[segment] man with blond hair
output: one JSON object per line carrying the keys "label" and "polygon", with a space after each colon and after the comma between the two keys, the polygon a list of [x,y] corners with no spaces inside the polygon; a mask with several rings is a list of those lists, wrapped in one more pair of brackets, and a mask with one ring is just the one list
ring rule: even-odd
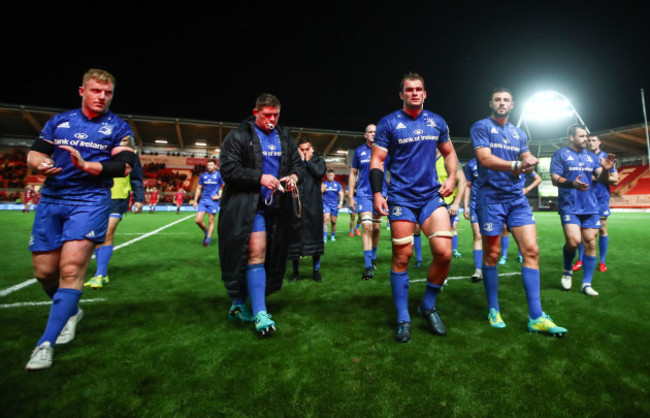
{"label": "man with blond hair", "polygon": [[109,110],[115,90],[115,79],[109,72],[92,68],[83,77],[82,85],[78,89],[81,100],[81,108],[55,115],[45,125],[39,137],[33,144],[27,157],[28,167],[46,177],[29,242],[35,276],[53,302],[45,331],[38,342],[26,367],[27,371],[51,367],[53,360],[53,348],[56,343],[70,342],[74,337],[76,326],[84,313],[78,306],[84,283],[84,276],[95,246],[104,241],[108,223],[113,178],[127,176],[136,162],[133,134],[128,124]]}

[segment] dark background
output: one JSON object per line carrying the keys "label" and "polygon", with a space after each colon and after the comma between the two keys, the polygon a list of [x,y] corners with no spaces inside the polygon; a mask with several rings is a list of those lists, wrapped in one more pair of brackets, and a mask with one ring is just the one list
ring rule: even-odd
{"label": "dark background", "polygon": [[305,2],[301,4],[241,2],[229,5],[200,6],[181,2],[166,6],[160,3],[146,2],[124,6],[119,3],[90,4],[16,5],[2,13],[3,58],[0,102],[71,109],[80,105],[77,90],[83,73],[91,66],[108,70],[118,78],[112,110],[118,113],[238,122],[250,114],[256,96],[266,91],[277,95],[283,103],[281,123],[292,126],[359,131],[402,105],[398,96],[400,78],[409,71],[419,72],[425,79],[428,96],[425,107],[445,117],[453,135],[468,137],[471,123],[488,115],[487,101],[494,86],[510,86],[515,96],[514,122],[526,99],[538,90],[553,89],[568,97],[592,131],[643,123],[640,88],[650,88],[649,33],[645,10],[631,2],[588,3],[574,2],[521,2],[405,1],[388,4],[365,2]]}

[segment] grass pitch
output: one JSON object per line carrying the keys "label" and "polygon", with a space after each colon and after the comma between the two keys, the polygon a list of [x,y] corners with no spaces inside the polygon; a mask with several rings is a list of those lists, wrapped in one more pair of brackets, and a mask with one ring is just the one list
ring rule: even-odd
{"label": "grass pitch", "polygon": [[[363,263],[360,237],[349,238],[347,214],[339,216],[337,242],[328,242],[321,266],[323,284],[311,281],[311,258],[301,260],[302,279],[266,299],[279,331],[264,340],[255,334],[253,326],[227,320],[228,299],[220,277],[216,235],[210,248],[201,247],[202,235],[188,213],[164,212],[126,216],[117,231],[116,247],[157,230],[158,232],[116,250],[109,266],[110,283],[99,291],[85,290],[81,305],[86,314],[72,343],[56,347],[53,368],[38,372],[25,372],[24,366],[45,325],[49,310],[48,300],[37,283],[11,289],[33,277],[27,243],[34,213],[1,212],[0,273],[0,408],[2,416],[274,416],[650,416],[649,375],[650,338],[645,327],[650,289],[645,257],[650,250],[650,214],[615,214],[610,217],[609,272],[595,272],[594,287],[602,294],[592,300],[578,291],[581,272],[574,275],[574,291],[560,291],[563,237],[557,213],[536,213],[539,234],[542,308],[570,332],[563,340],[528,333],[526,301],[519,273],[516,243],[511,239],[508,264],[499,267],[501,312],[508,327],[501,331],[488,327],[484,287],[468,280],[473,270],[470,222],[461,219],[459,248],[464,257],[452,261],[449,284],[438,298],[438,308],[450,334],[446,337],[433,336],[414,310],[423,295],[425,270],[410,269],[410,294],[413,335],[409,344],[394,343],[395,313],[389,284],[390,252],[389,232],[383,226],[375,280],[362,282]],[[93,260],[86,276],[95,273]],[[423,244],[426,261],[429,247]]]}

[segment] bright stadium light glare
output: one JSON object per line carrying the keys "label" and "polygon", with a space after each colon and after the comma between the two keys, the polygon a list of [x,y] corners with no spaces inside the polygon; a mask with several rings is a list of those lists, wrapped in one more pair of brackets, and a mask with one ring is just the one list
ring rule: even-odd
{"label": "bright stadium light glare", "polygon": [[572,104],[566,97],[559,93],[554,91],[541,91],[530,97],[525,104],[518,126],[520,125],[522,120],[539,121],[554,121],[560,119],[566,119],[575,116],[579,117]]}

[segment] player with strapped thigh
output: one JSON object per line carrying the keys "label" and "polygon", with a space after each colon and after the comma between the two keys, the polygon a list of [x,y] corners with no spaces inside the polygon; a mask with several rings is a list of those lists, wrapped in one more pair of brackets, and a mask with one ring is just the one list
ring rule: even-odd
{"label": "player with strapped thigh", "polygon": [[575,124],[568,128],[569,146],[560,149],[552,156],[550,170],[553,184],[558,187],[558,209],[565,237],[565,244],[563,248],[563,258],[564,270],[561,279],[562,288],[569,291],[572,286],[572,265],[576,250],[581,241],[584,246],[583,267],[584,272],[581,289],[584,294],[594,297],[600,294],[591,286],[596,262],[596,248],[595,239],[601,225],[597,198],[592,183],[592,176],[604,184],[609,184],[611,170],[614,166],[615,158],[613,154],[609,154],[604,158],[596,156],[586,150],[588,137],[588,132],[586,126]]}
{"label": "player with strapped thigh", "polygon": [[[394,340],[407,343],[411,337],[411,323],[408,306],[409,279],[408,264],[413,252],[413,236],[416,224],[420,225],[422,231],[428,239],[433,257],[428,273],[424,297],[417,312],[427,320],[433,333],[446,336],[447,330],[436,309],[436,299],[448,274],[452,253],[451,240],[452,236],[450,220],[443,198],[450,195],[453,191],[457,169],[457,157],[449,136],[449,130],[445,121],[442,117],[423,108],[426,92],[423,78],[416,73],[409,73],[401,80],[399,95],[403,103],[402,109],[388,115],[379,122],[372,152],[370,179],[376,212],[387,215],[391,224],[392,246],[392,260],[390,278],[393,297],[397,312],[397,329]],[[435,163],[436,149],[440,150],[445,159],[445,166],[450,175],[443,184],[439,184]],[[382,193],[385,164],[390,157],[390,182],[386,199]]]}
{"label": "player with strapped thigh", "polygon": [[[461,166],[457,161],[456,183],[452,194],[444,198],[445,203],[449,214],[453,237],[452,238],[452,257],[461,259],[462,255],[457,249],[458,241],[458,234],[457,229],[459,218],[459,211],[460,203],[464,195],[466,180]],[[416,257],[416,262],[415,267],[418,268],[422,267],[421,232],[419,225],[416,224],[414,235],[414,250]],[[445,182],[448,177],[445,166],[445,162],[443,157],[439,150],[436,150],[436,169],[438,176],[438,182],[441,184]]]}
{"label": "player with strapped thigh", "polygon": [[323,241],[327,242],[327,232],[328,224],[331,224],[331,241],[335,241],[336,224],[339,210],[341,209],[344,197],[342,186],[335,179],[335,175],[334,170],[330,169],[327,172],[327,179],[323,182],[321,187],[323,206]]}
{"label": "player with strapped thigh", "polygon": [[529,204],[523,193],[519,175],[524,172],[532,172],[539,161],[528,151],[526,134],[507,120],[514,106],[512,95],[508,89],[501,88],[493,91],[489,103],[492,115],[477,122],[472,126],[470,134],[478,165],[479,174],[477,179],[478,187],[476,205],[484,253],[482,269],[483,279],[488,305],[488,324],[495,328],[505,328],[506,324],[501,317],[498,299],[498,277],[497,266],[500,248],[500,234],[505,223],[507,225],[522,251],[523,258],[522,271],[522,280],[528,303],[529,318],[528,323],[528,330],[532,332],[541,332],[562,337],[568,330],[556,325],[542,309],[540,294],[539,251],[537,243],[537,233],[535,221]]}
{"label": "player with strapped thigh", "polygon": [[56,115],[46,123],[39,137],[32,146],[27,158],[28,167],[47,177],[36,213],[29,245],[35,275],[46,293],[53,300],[46,328],[26,366],[26,370],[37,370],[51,367],[53,360],[53,348],[63,330],[71,334],[66,342],[73,338],[77,324],[84,312],[77,306],[82,294],[85,273],[96,244],[104,241],[107,225],[113,178],[128,175],[135,160],[133,134],[128,124],[109,110],[115,88],[115,78],[104,70],[92,69],[84,74],[82,84],[78,91],[81,98],[81,108]]}
{"label": "player with strapped thigh", "polygon": [[[204,236],[202,245],[207,248],[210,243],[215,224],[216,215],[220,210],[220,200],[224,183],[220,173],[217,169],[217,163],[216,159],[212,158],[206,164],[207,171],[201,174],[194,195],[194,206],[197,211],[195,218],[195,222],[203,232]],[[203,220],[206,213],[208,214],[208,226],[206,226]]]}
{"label": "player with strapped thigh", "polygon": [[[298,225],[293,220],[293,193],[304,175],[304,170],[295,141],[289,137],[289,131],[278,126],[281,105],[277,97],[270,94],[262,94],[257,98],[252,117],[228,133],[223,143],[220,156],[221,174],[225,182],[218,225],[219,253],[221,276],[229,295],[233,300],[227,316],[232,319],[255,323],[255,330],[263,336],[276,330],[276,324],[267,310],[265,297],[281,289],[286,266],[288,244],[294,240]],[[246,304],[250,296],[251,308]]]}
{"label": "player with strapped thigh", "polygon": [[105,240],[102,244],[95,246],[96,271],[93,277],[88,280],[84,285],[94,290],[102,288],[105,284],[109,283],[108,269],[108,265],[112,257],[114,246],[114,238],[116,230],[124,215],[129,210],[129,198],[131,190],[133,190],[133,201],[134,213],[140,213],[143,205],[144,199],[143,174],[140,160],[136,153],[135,162],[129,175],[125,177],[120,177],[114,178],[111,190],[111,199],[108,224]]}
{"label": "player with strapped thigh", "polygon": [[[373,199],[369,179],[369,174],[372,146],[377,128],[373,123],[365,127],[364,137],[367,141],[355,150],[349,176],[349,204],[351,209],[357,212],[357,216],[360,220],[364,263],[363,280],[372,280],[376,268],[376,256],[380,233],[381,215],[373,210]],[[385,190],[385,178],[382,190]]]}
{"label": "player with strapped thigh", "polygon": [[466,220],[470,220],[473,234],[473,257],[475,270],[471,277],[472,282],[477,282],[481,281],[483,276],[481,268],[482,264],[483,254],[482,238],[478,222],[478,217],[476,214],[476,197],[478,190],[478,179],[479,173],[476,158],[472,158],[467,164],[464,169],[466,184],[464,200],[464,210],[463,214]]}
{"label": "player with strapped thigh", "polygon": [[[611,194],[609,185],[604,184],[594,177],[591,185],[594,189],[596,196],[601,225],[598,232],[598,246],[600,254],[599,265],[599,272],[607,272],[606,257],[608,249],[609,240],[607,224],[610,213],[609,203]],[[599,135],[589,135],[587,145],[590,152],[594,154],[597,161],[601,158],[605,159],[608,154],[601,150],[601,141]],[[584,246],[580,243],[579,248],[579,259],[573,267],[573,271],[578,271],[583,265]],[[618,172],[615,166],[610,169],[609,176],[609,184],[614,186],[618,184]]]}

